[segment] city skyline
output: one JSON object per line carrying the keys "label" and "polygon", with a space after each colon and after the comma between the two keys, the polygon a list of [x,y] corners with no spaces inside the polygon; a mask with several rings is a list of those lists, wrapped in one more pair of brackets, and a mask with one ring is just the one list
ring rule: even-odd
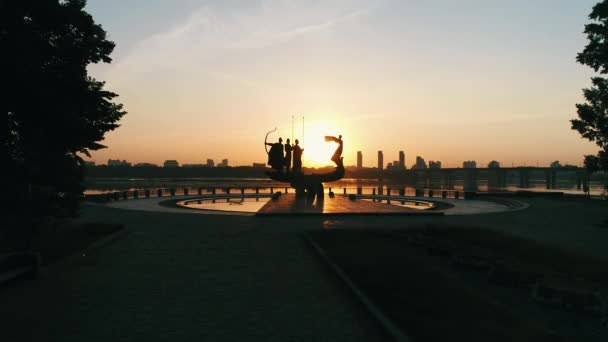
{"label": "city skyline", "polygon": [[[506,164],[548,164],[555,160],[579,166],[584,154],[594,154],[598,149],[570,129],[570,120],[576,116],[575,104],[582,101],[582,89],[589,86],[590,71],[576,63],[575,56],[586,44],[582,31],[594,1],[559,2],[544,0],[531,4],[525,1],[499,2],[469,1],[457,4],[445,0],[431,4],[391,1],[366,2],[350,1],[305,2],[301,1],[252,1],[210,2],[180,1],[176,3],[146,2],[146,6],[138,6],[139,1],[90,0],[86,6],[117,44],[111,65],[95,65],[89,69],[93,76],[106,81],[109,89],[117,92],[129,113],[121,122],[121,127],[105,136],[108,148],[91,153],[94,162],[115,158],[157,163],[172,157],[186,163],[198,163],[201,153],[217,159],[225,155],[237,166],[265,160],[262,142],[265,133],[275,127],[279,128],[268,140],[299,138],[304,148],[304,165],[324,166],[334,147],[322,141],[323,136],[343,134],[345,163],[353,165],[358,151],[370,157],[377,150],[398,151],[401,145],[431,160],[454,165],[465,159],[499,160]],[[305,134],[302,135],[302,116],[306,118]],[[292,137],[292,117],[296,119]],[[366,166],[374,165],[368,157]]]}
{"label": "city skyline", "polygon": [[[345,163],[346,167],[367,168],[378,168],[382,164],[382,169],[395,168],[401,169],[422,168],[428,167],[441,168],[444,166],[448,168],[464,168],[471,167],[470,162],[483,168],[488,167],[556,167],[556,165],[563,166],[574,166],[583,167],[582,162],[576,163],[571,163],[567,161],[551,160],[546,163],[542,164],[538,161],[528,164],[524,162],[517,163],[513,161],[508,162],[495,159],[485,160],[467,159],[450,164],[439,160],[430,160],[426,162],[423,156],[417,155],[413,161],[415,163],[408,167],[405,150],[399,150],[398,155],[399,159],[392,162],[384,163],[384,151],[380,149],[377,153],[376,159],[366,165],[363,163],[364,157],[362,151],[356,151],[356,161],[353,163]],[[114,159],[110,158],[106,164],[100,163],[93,161],[84,161],[89,165],[105,165],[112,166],[129,164],[135,166],[160,166],[168,161],[177,161],[179,166],[190,167],[223,167],[227,166],[240,167],[253,165],[253,167],[271,167],[266,162],[256,161],[250,161],[249,163],[228,165],[228,158],[221,158],[219,163],[216,164],[214,159],[205,157],[202,161],[207,161],[204,163],[200,162],[190,163],[182,163],[174,159],[169,159],[157,164],[146,162],[131,163],[126,160]],[[331,166],[331,163],[321,165],[309,166],[310,167],[326,167]]]}
{"label": "city skyline", "polygon": [[[478,161],[474,159],[460,161],[453,164],[446,163],[440,160],[429,160],[428,164],[422,156],[416,156],[413,164],[408,168],[404,151],[399,151],[399,159],[392,162],[384,163],[384,151],[377,151],[377,158],[373,161],[372,166],[366,165],[363,162],[364,157],[362,151],[356,151],[356,163],[344,165],[349,168],[378,168],[381,164],[383,169],[387,169],[438,168],[467,168],[471,167],[476,168],[513,167],[554,167],[573,166],[582,167],[582,163],[576,164],[558,160],[552,160],[545,164],[535,163],[529,164],[523,163],[505,162],[494,159]],[[100,165],[115,166],[154,166],[161,167],[168,162],[177,162],[180,167],[247,167],[251,166],[255,168],[264,167],[271,167],[264,162],[260,162],[252,161],[248,163],[228,165],[228,158],[223,158],[217,165],[213,159],[207,158],[205,163],[182,163],[178,160],[174,159],[167,159],[160,163],[141,162],[133,163],[127,160],[115,159],[110,158],[105,164],[92,161],[85,160],[85,163],[90,166]],[[327,165],[311,166],[309,167],[330,167],[329,162]]]}

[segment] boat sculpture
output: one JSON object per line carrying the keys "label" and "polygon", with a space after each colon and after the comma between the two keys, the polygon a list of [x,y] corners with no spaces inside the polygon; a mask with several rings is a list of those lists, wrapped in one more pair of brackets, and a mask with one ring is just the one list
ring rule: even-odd
{"label": "boat sculpture", "polygon": [[[276,168],[277,162],[269,153],[269,165],[273,166],[274,170],[265,172],[272,179],[280,182],[289,183],[295,190],[297,198],[315,198],[322,200],[324,195],[324,188],[323,183],[334,182],[343,178],[345,173],[342,154],[343,144],[341,137],[337,138],[332,136],[326,136],[324,141],[328,142],[332,141],[338,143],[339,145],[331,159],[336,165],[333,171],[325,173],[317,173],[305,174],[301,172],[283,172],[283,168]],[[272,153],[272,148],[270,152]]]}

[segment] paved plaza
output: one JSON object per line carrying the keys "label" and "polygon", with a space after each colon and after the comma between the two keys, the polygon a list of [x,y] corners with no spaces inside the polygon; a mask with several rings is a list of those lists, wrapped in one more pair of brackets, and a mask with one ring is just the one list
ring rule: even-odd
{"label": "paved plaza", "polygon": [[[352,202],[344,195],[336,195],[334,199],[328,196],[320,203],[316,200],[311,203],[302,202],[297,203],[293,194],[281,195],[280,200],[261,210],[262,214],[269,211],[279,214],[291,214],[295,212],[306,214],[336,214],[351,213],[374,214],[380,213],[385,214],[419,214],[421,210],[402,207],[386,203],[386,196],[382,203],[370,201],[371,197],[366,195],[366,199],[358,199]],[[160,205],[164,202],[179,201],[201,198],[200,195],[183,196],[142,198],[135,200],[122,200],[111,202],[105,205],[114,208],[153,212],[208,215],[229,215],[252,216],[256,213],[215,210],[203,210],[180,207],[173,205]],[[443,209],[435,209],[431,212],[447,215],[473,215],[509,211],[513,209],[509,206],[498,202],[483,200],[430,199],[425,197],[403,197],[404,200],[426,201],[437,201],[449,204]],[[528,204],[522,201],[519,209],[527,208]],[[270,201],[269,196],[259,198],[260,201]],[[394,195],[392,202],[394,204],[400,201]],[[241,197],[238,195],[233,195],[236,200]],[[514,202],[520,201],[510,200]]]}
{"label": "paved plaza", "polygon": [[101,249],[94,255],[78,258],[37,280],[7,289],[0,294],[3,341],[240,341],[253,340],[276,341],[383,341],[383,334],[374,321],[349,294],[311,250],[299,232],[321,226],[321,222],[303,221],[300,227],[253,218],[233,216],[180,215],[88,207],[82,220],[100,220],[127,224],[130,233],[114,243]]}
{"label": "paved plaza", "polygon": [[381,341],[388,338],[372,318],[305,242],[303,235],[309,231],[327,229],[404,229],[429,225],[470,226],[499,230],[576,251],[608,259],[608,227],[604,226],[606,218],[606,203],[595,202],[540,199],[526,199],[531,208],[517,211],[473,215],[361,217],[324,217],[320,216],[278,217],[227,216],[117,209],[99,205],[87,205],[79,221],[121,223],[128,228],[129,234],[89,255],[72,258],[52,268],[37,280],[20,282],[0,291],[2,341],[177,341],[190,340],[229,341],[255,340],[276,341]]}
{"label": "paved plaza", "polygon": [[259,210],[256,215],[261,216],[286,215],[390,215],[442,215],[443,213],[431,210],[415,209],[384,203],[360,200],[352,200],[345,196],[325,196],[324,198],[311,200],[305,199],[297,200],[295,194],[284,194],[277,199],[268,201],[266,205]]}

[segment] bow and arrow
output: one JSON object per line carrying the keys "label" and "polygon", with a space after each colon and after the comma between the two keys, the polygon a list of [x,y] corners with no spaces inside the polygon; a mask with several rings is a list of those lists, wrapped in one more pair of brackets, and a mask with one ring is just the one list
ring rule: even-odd
{"label": "bow and arrow", "polygon": [[267,145],[267,138],[269,134],[274,132],[278,129],[277,128],[276,126],[274,129],[266,133],[264,144],[265,150],[267,154],[269,153]]}

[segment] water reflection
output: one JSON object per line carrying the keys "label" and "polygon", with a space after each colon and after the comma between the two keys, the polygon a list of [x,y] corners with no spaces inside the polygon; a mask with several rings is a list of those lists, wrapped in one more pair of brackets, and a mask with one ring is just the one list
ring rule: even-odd
{"label": "water reflection", "polygon": [[427,210],[435,208],[436,204],[432,202],[421,201],[405,200],[394,200],[396,199],[387,200],[363,199],[361,200],[366,201],[381,203],[385,203],[388,205],[392,205],[414,209],[419,210]]}
{"label": "water reflection", "polygon": [[214,199],[196,199],[179,202],[177,205],[192,209],[206,210],[223,211],[239,212],[254,213],[258,211],[268,202],[268,198],[230,198],[225,201],[217,201]]}
{"label": "water reflection", "polygon": [[[219,179],[194,178],[176,179],[133,179],[129,180],[104,178],[105,179],[87,179],[85,194],[97,194],[117,191],[166,188],[165,189],[175,188],[180,194],[184,187],[189,187],[192,193],[196,193],[201,187],[203,193],[213,193],[213,189],[221,190],[230,187],[238,191],[243,188],[245,194],[254,194],[257,187],[260,193],[265,192],[274,192],[269,189],[280,190],[290,185],[276,182],[271,182],[262,178],[236,179],[225,180]],[[464,187],[464,179],[456,175],[440,174],[431,176],[428,180],[419,180],[415,185],[404,181],[389,179],[378,180],[374,179],[344,179],[327,185],[337,194],[343,193],[343,189],[347,188],[349,193],[358,193],[360,188],[363,194],[383,194],[389,189],[404,189],[408,193],[414,193],[414,189],[456,190],[462,191]],[[511,190],[554,191],[576,194],[583,194],[582,190],[577,188],[576,179],[571,175],[563,175],[559,177],[555,189],[547,190],[544,176],[538,172],[530,175],[529,187],[523,188],[519,187],[519,179],[515,173],[509,175],[506,180],[506,188],[490,188],[487,177],[481,175],[476,181],[476,186],[479,191]],[[592,195],[601,195],[604,191],[604,176],[591,180],[590,187]]]}

